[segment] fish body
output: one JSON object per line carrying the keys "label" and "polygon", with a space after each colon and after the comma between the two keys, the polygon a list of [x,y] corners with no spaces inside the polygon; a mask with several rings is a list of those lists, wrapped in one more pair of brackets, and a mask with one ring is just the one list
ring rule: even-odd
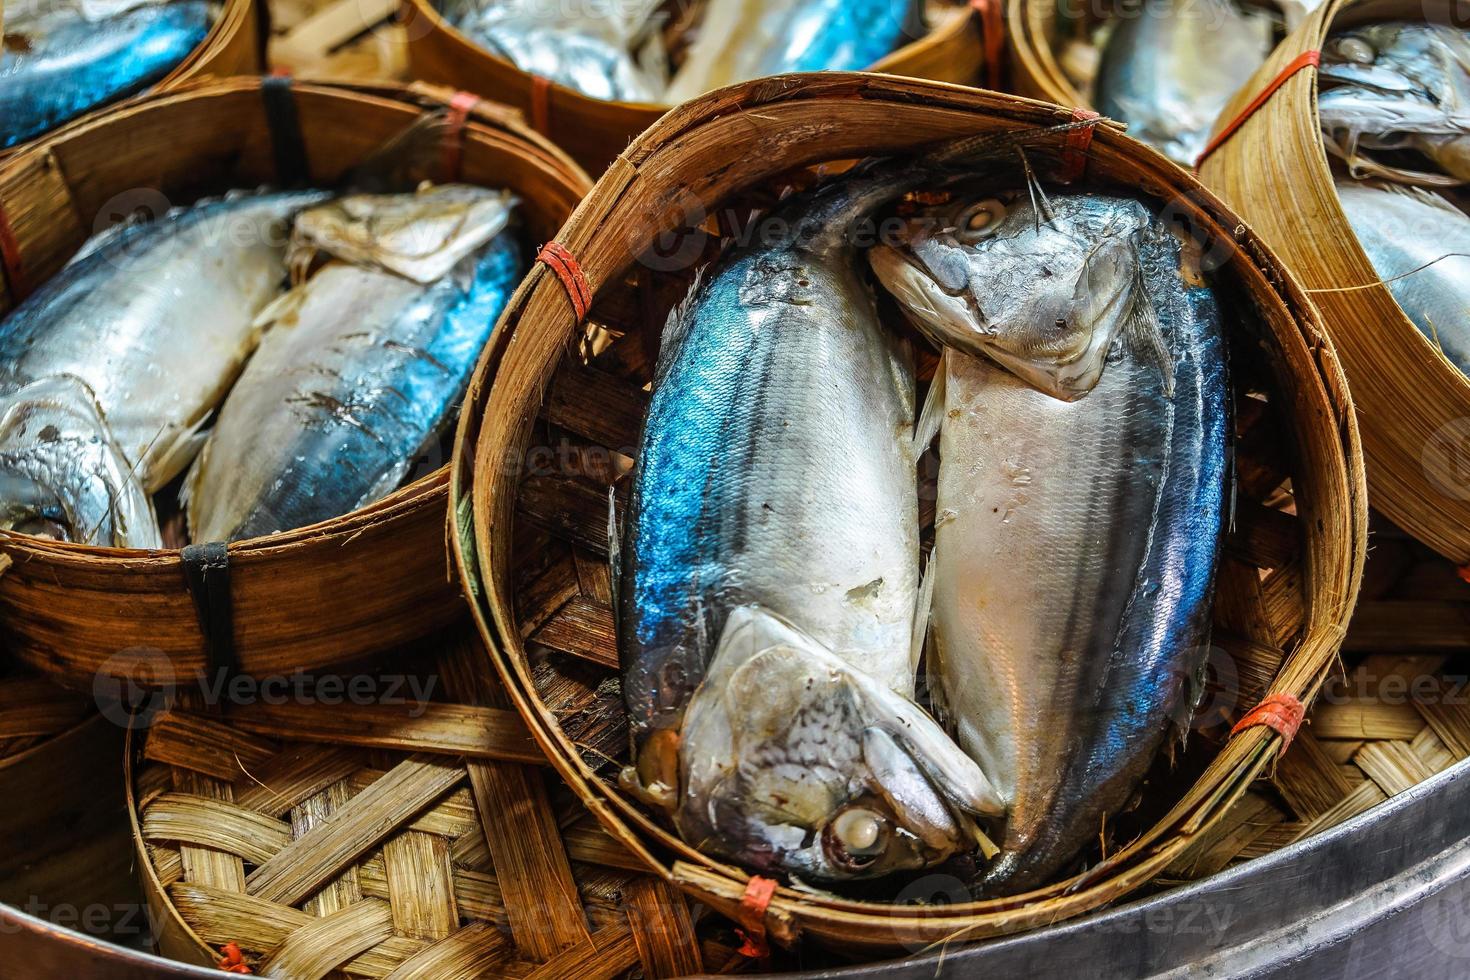
{"label": "fish body", "polygon": [[[388,494],[401,483],[418,454],[440,434],[460,400],[473,367],[523,269],[521,248],[507,224],[514,199],[496,191],[446,187],[415,195],[343,199],[324,206],[323,210],[348,210],[366,220],[374,218],[373,201],[401,214],[404,197],[419,201],[430,216],[428,236],[414,236],[411,223],[398,228],[397,244],[415,240],[407,255],[422,263],[446,246],[453,261],[444,274],[426,284],[374,266],[332,260],[267,311],[263,341],[231,391],[186,482],[185,497],[192,540],[221,541],[258,537],[306,526],[356,510]],[[444,239],[444,227],[432,230],[440,196],[455,198],[487,219],[464,222],[478,227],[481,238]],[[406,253],[368,251],[392,265]],[[322,219],[309,210],[298,223],[310,227]]]}
{"label": "fish body", "polygon": [[[26,41],[30,50],[13,50],[9,43],[0,58],[0,148],[10,147],[37,136],[97,106],[139,91],[165,76],[205,39],[214,21],[214,6],[204,0],[179,0],[173,3],[138,6],[96,22],[80,17],[62,21],[53,16],[43,21],[37,33]],[[9,25],[12,32],[22,25]]]}
{"label": "fish body", "polygon": [[[994,784],[1007,809],[1002,852],[986,872],[987,887],[1011,893],[1042,885],[1103,831],[1105,817],[1124,807],[1170,732],[1188,723],[1205,661],[1214,579],[1225,507],[1228,401],[1220,314],[1209,288],[1188,286],[1180,277],[1180,245],[1137,201],[1093,196],[1052,197],[1045,221],[1025,199],[993,203],[981,224],[963,216],[918,230],[906,246],[877,248],[871,258],[880,279],[923,330],[949,347],[926,416],[940,427],[940,456],[933,580],[931,670],[959,742]],[[1060,372],[1042,365],[1017,373],[1022,359],[1096,364]]]}
{"label": "fish body", "polygon": [[[1354,176],[1375,176],[1410,184],[1449,185],[1470,181],[1470,32],[1447,24],[1388,22],[1340,32],[1324,47],[1318,111],[1327,150],[1347,163]],[[1417,151],[1434,164],[1439,173],[1412,169],[1382,155],[1403,150]]]}
{"label": "fish body", "polygon": [[967,812],[992,806],[989,788],[973,765],[910,700],[914,690],[912,632],[918,585],[918,522],[912,434],[915,379],[907,346],[881,327],[872,295],[857,271],[856,251],[833,231],[867,205],[839,185],[793,200],[778,217],[816,233],[734,249],[694,289],[665,332],[615,569],[618,586],[618,632],[636,761],[623,783],[666,807],[685,841],[763,871],[826,880],[871,876],[931,863],[974,844]]}
{"label": "fish body", "polygon": [[1240,10],[1232,0],[1165,0],[1120,15],[1105,45],[1096,84],[1098,111],[1128,124],[1130,135],[1152,146],[1182,166],[1192,167],[1206,146],[1211,128],[1240,83],[1264,62],[1270,50],[1272,26],[1266,15]]}
{"label": "fish body", "polygon": [[488,3],[469,3],[452,16],[456,28],[526,72],[542,77],[594,98],[624,102],[659,102],[667,82],[659,39],[650,28],[661,0],[630,0],[614,4],[611,12],[593,5],[583,10],[559,0],[494,0]]}
{"label": "fish body", "polygon": [[[25,399],[26,386],[49,379],[72,378],[86,398],[77,397],[66,413],[75,425],[93,411],[107,426],[97,440],[114,445],[144,493],[153,494],[181,471],[197,447],[197,431],[229,389],[258,341],[254,317],[279,294],[286,279],[286,225],[296,212],[325,198],[320,191],[243,196],[171,212],[155,221],[108,234],[29,297],[0,324],[0,412]],[[31,473],[60,473],[68,464],[52,457],[57,447],[43,436],[11,428],[1,448],[9,466]],[[75,483],[75,473],[57,478],[56,493]],[[98,527],[129,526],[137,533],[137,522],[103,521]],[[125,544],[93,536],[91,544]],[[119,500],[131,495],[122,488],[114,488]],[[71,527],[66,536],[83,533],[88,529]]]}
{"label": "fish body", "polygon": [[913,13],[913,0],[710,0],[699,33],[670,86],[664,100],[676,105],[724,85],[789,72],[866,69],[904,43]]}
{"label": "fish body", "polygon": [[1470,374],[1470,217],[1433,192],[1418,188],[1341,179],[1337,183],[1338,196],[1351,226],[1379,277],[1385,281],[1396,302],[1423,333],[1464,373]]}

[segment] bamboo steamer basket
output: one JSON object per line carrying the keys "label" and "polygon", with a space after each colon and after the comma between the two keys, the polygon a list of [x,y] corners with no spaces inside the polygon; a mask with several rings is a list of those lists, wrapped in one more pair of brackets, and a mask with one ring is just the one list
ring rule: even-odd
{"label": "bamboo steamer basket", "polygon": [[[1465,455],[1470,426],[1470,383],[1413,324],[1380,281],[1350,226],[1338,200],[1318,127],[1315,70],[1298,71],[1201,166],[1201,179],[1236,206],[1298,274],[1320,309],[1347,373],[1359,408],[1373,506],[1430,546],[1461,565],[1470,564],[1470,462]],[[1431,0],[1423,4],[1369,0],[1351,5],[1335,0],[1320,7],[1278,49],[1223,113],[1221,122],[1235,118],[1266,85],[1305,52],[1321,49],[1331,29],[1390,19],[1447,21],[1463,26],[1470,17],[1470,4]]]}
{"label": "bamboo steamer basket", "polygon": [[[431,703],[415,705],[235,704],[221,713],[175,705],[133,737],[126,780],[136,859],[162,955],[205,967],[240,961],[259,974],[295,977],[618,977],[636,971],[651,979],[720,970],[736,958],[732,934],[696,929],[697,910],[598,827],[571,799],[555,796],[544,760],[517,714],[507,706],[477,637],[467,624],[446,631],[394,663],[413,676],[437,682]],[[224,947],[234,943],[240,957],[228,960]]]}
{"label": "bamboo steamer basket", "polygon": [[5,671],[0,678],[0,797],[9,802],[0,818],[0,834],[7,844],[0,852],[0,900],[50,921],[86,928],[94,935],[143,929],[142,921],[128,912],[136,905],[136,892],[127,845],[127,824],[122,788],[116,777],[123,746],[124,728],[97,711],[87,696],[68,691],[35,674]]}
{"label": "bamboo steamer basket", "polygon": [[[480,93],[520,108],[539,130],[570,153],[594,175],[600,174],[631,140],[669,110],[668,106],[592,99],[570,88],[540,80],[484,48],[450,25],[439,12],[436,0],[404,0],[403,17],[408,27],[410,68],[415,77]],[[986,66],[986,40],[978,3],[966,6],[956,0],[934,0],[929,5],[930,32],[879,61],[870,70],[967,84],[979,80]],[[998,51],[998,36],[993,40],[992,52]]]}
{"label": "bamboo steamer basket", "polygon": [[[205,77],[224,77],[256,73],[266,66],[265,47],[269,21],[268,3],[264,0],[224,0],[221,13],[200,45],[153,87],[152,91],[163,91]],[[0,152],[0,159],[21,151],[38,141],[34,140]],[[51,135],[77,122],[72,120],[51,131]],[[100,106],[97,111],[105,111],[106,106]]]}
{"label": "bamboo steamer basket", "polygon": [[[552,762],[611,833],[678,888],[738,918],[750,876],[684,845],[617,789],[605,746],[588,744],[579,733],[589,715],[625,721],[615,683],[617,660],[606,566],[607,487],[626,491],[626,457],[636,446],[663,314],[684,293],[690,272],[659,275],[660,262],[638,263],[657,236],[741,202],[769,205],[780,191],[775,178],[821,162],[909,151],[958,135],[1049,126],[1073,118],[1061,107],[937,83],[861,74],[781,77],[719,91],[672,112],[636,141],[614,164],[561,232],[561,244],[578,258],[591,300],[590,329],[580,324],[561,281],[548,267],[534,269],[514,300],[467,396],[452,466],[452,529],[475,615],[517,706]],[[1219,276],[1252,302],[1264,327],[1260,336],[1235,331],[1231,360],[1243,385],[1249,363],[1266,379],[1262,392],[1239,392],[1237,455],[1240,502],[1220,570],[1215,640],[1248,683],[1236,715],[1270,692],[1310,700],[1334,660],[1358,588],[1365,548],[1366,506],[1359,444],[1345,382],[1313,307],[1280,263],[1241,222],[1194,179],[1102,120],[1081,160],[1089,175],[1168,201],[1223,262]],[[856,901],[780,887],[756,928],[788,943],[804,935],[849,951],[870,954],[1012,933],[1081,914],[1130,893],[1191,851],[1275,758],[1281,739],[1267,728],[1252,727],[1227,739],[1193,783],[1176,785],[1138,836],[1083,875],[1019,897],[928,906]],[[537,440],[561,447],[561,467],[539,466]],[[1060,152],[1049,146],[1027,151],[1052,172]]]}
{"label": "bamboo steamer basket", "polygon": [[[319,525],[229,545],[234,657],[246,674],[275,674],[349,662],[425,634],[451,620],[463,607],[445,554],[446,473],[442,467],[379,502]],[[236,187],[256,187],[278,179],[260,79],[241,78],[140,98],[64,131],[0,166],[0,205],[10,220],[24,281],[32,287],[59,269],[98,224],[160,195],[184,201]],[[63,543],[15,533],[0,533],[0,628],[11,656],[71,684],[88,687],[99,671],[162,687],[181,682],[214,664],[178,551],[136,551]],[[542,138],[521,126],[511,111],[484,102],[465,125],[458,154],[463,180],[517,191],[528,247],[550,238],[589,185],[580,169]],[[291,87],[310,182],[327,186],[427,111],[441,110],[452,93],[422,86],[410,89],[297,84]],[[18,284],[11,278],[0,295],[0,313],[15,305]]]}

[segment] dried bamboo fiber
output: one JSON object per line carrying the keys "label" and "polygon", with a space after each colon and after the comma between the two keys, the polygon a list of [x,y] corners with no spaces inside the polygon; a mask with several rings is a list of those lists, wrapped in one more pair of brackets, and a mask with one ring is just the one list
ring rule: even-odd
{"label": "dried bamboo fiber", "polygon": [[[908,152],[954,136],[1042,127],[1071,119],[1071,111],[1007,96],[885,75],[785,76],[723,90],[679,108],[644,134],[616,161],[559,235],[561,243],[579,262],[591,300],[590,329],[576,317],[563,284],[549,267],[533,270],[486,353],[463,412],[450,479],[455,550],[478,620],[517,706],[551,761],[613,836],[680,888],[726,914],[737,914],[750,876],[696,852],[671,835],[608,781],[626,748],[606,561],[608,488],[627,490],[626,456],[636,444],[664,312],[686,291],[691,268],[668,274],[650,245],[691,218],[771,204],[796,169],[843,159]],[[1254,306],[1263,328],[1234,335],[1240,508],[1227,547],[1217,603],[1217,646],[1254,669],[1252,694],[1287,693],[1309,702],[1334,661],[1358,587],[1365,546],[1366,509],[1356,428],[1344,380],[1312,306],[1287,272],[1245,226],[1193,178],[1102,122],[1084,150],[1064,136],[1027,154],[1055,174],[1063,159],[1087,163],[1088,180],[1117,184],[1169,205],[1222,261],[1216,278]],[[789,942],[802,934],[870,953],[1018,932],[1092,910],[1146,883],[1185,852],[1271,763],[1280,738],[1257,726],[1229,739],[1194,781],[1154,789],[1155,819],[1084,875],[1016,898],[924,906],[850,900],[782,887],[762,920],[770,935]]]}
{"label": "dried bamboo fiber", "polygon": [[359,720],[362,704],[292,703],[263,719],[256,705],[234,704],[219,711],[176,704],[133,740],[127,781],[137,861],[164,956],[212,967],[233,957],[262,975],[293,977],[620,977],[636,971],[651,979],[720,970],[737,960],[727,930],[696,928],[697,911],[589,820],[573,800],[558,798],[542,764],[529,765],[520,748],[491,739],[480,742],[479,758],[467,758],[455,724],[426,726],[414,718],[418,710],[506,715],[518,725],[472,631],[459,626],[394,659],[394,675],[376,675],[373,691],[388,691],[381,682],[407,674],[431,692],[432,703],[411,699],[352,731],[323,731],[340,715]]}
{"label": "dried bamboo fiber", "polygon": [[[371,506],[315,526],[229,546],[235,653],[244,672],[262,675],[348,662],[425,634],[457,616],[462,606],[444,548],[445,472],[442,468]],[[0,293],[0,312],[14,305],[18,288],[33,288],[61,267],[95,227],[141,192],[180,201],[278,180],[260,79],[213,82],[135,100],[68,129],[0,166],[0,203],[15,235],[24,284],[10,279]],[[0,533],[0,626],[10,655],[61,680],[88,689],[99,670],[162,686],[193,676],[208,666],[206,641],[177,551],[129,551],[58,542],[14,533]],[[483,102],[470,114],[458,152],[460,179],[517,192],[529,246],[550,238],[588,187],[586,177],[563,153],[516,122],[512,111]],[[427,111],[442,110],[452,94],[432,87],[346,87],[302,83],[291,88],[311,182],[328,186]]]}
{"label": "dried bamboo fiber", "polygon": [[[1297,274],[1319,308],[1346,370],[1359,411],[1373,505],[1397,524],[1460,565],[1470,563],[1470,489],[1465,448],[1470,430],[1470,382],[1408,319],[1374,271],[1339,203],[1320,134],[1316,105],[1316,72],[1308,70],[1294,75],[1200,167],[1201,179],[1237,207]],[[1321,49],[1331,29],[1389,19],[1470,22],[1470,4],[1436,0],[1423,4],[1378,0],[1351,4],[1334,0],[1317,9],[1273,54],[1221,116],[1232,120],[1265,85],[1304,52]]]}
{"label": "dried bamboo fiber", "polygon": [[[669,106],[596,100],[561,85],[545,83],[477,44],[449,24],[439,12],[435,0],[404,0],[403,16],[408,30],[410,67],[414,77],[472,91],[520,108],[529,120],[593,174],[600,174],[634,137],[663,116]],[[985,65],[985,46],[977,3],[966,6],[954,0],[937,0],[930,4],[930,32],[871,66],[873,71],[968,84],[979,80]]]}

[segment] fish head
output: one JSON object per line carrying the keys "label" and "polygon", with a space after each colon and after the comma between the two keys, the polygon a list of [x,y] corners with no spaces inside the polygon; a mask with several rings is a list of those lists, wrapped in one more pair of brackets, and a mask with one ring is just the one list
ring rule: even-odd
{"label": "fish head", "polygon": [[675,820],[684,839],[702,849],[761,871],[829,882],[874,878],[897,871],[924,868],[977,846],[976,816],[1001,814],[1002,802],[974,762],[916,705],[834,655],[796,627],[761,607],[745,606],[731,612],[709,670],[686,711],[680,742],[681,788]]}
{"label": "fish head", "polygon": [[73,375],[57,375],[22,386],[0,401],[0,527],[24,533],[101,546],[159,548],[163,545],[151,501],[143,490],[125,456],[112,437],[90,387]]}
{"label": "fish head", "polygon": [[1092,195],[1045,196],[1038,184],[1026,192],[1000,194],[956,189],[945,203],[928,207],[902,221],[896,232],[868,253],[874,273],[918,328],[938,345],[992,359],[1041,390],[1070,401],[1084,395],[1097,384],[1113,342],[1132,307],[1139,275],[1137,237],[1152,218],[1138,201]]}
{"label": "fish head", "polygon": [[294,256],[321,252],[337,259],[378,268],[426,285],[439,280],[507,228],[518,199],[509,192],[458,184],[424,185],[417,192],[400,194],[349,194],[305,210],[296,217],[291,247]]}

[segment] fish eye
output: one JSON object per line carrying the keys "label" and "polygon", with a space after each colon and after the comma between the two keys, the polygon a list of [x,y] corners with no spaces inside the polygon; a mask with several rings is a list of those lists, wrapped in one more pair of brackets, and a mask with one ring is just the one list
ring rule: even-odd
{"label": "fish eye", "polygon": [[978,241],[993,234],[1005,217],[1007,212],[1005,205],[997,199],[986,199],[968,207],[960,213],[956,222],[955,236],[962,241],[971,242]]}
{"label": "fish eye", "polygon": [[863,806],[853,806],[840,811],[823,830],[822,839],[825,852],[834,863],[847,870],[856,871],[871,866],[887,847],[890,835],[889,821],[879,812]]}
{"label": "fish eye", "polygon": [[1339,39],[1335,44],[1335,52],[1338,57],[1345,61],[1363,65],[1372,65],[1376,59],[1376,51],[1369,43],[1360,38],[1348,37]]}

